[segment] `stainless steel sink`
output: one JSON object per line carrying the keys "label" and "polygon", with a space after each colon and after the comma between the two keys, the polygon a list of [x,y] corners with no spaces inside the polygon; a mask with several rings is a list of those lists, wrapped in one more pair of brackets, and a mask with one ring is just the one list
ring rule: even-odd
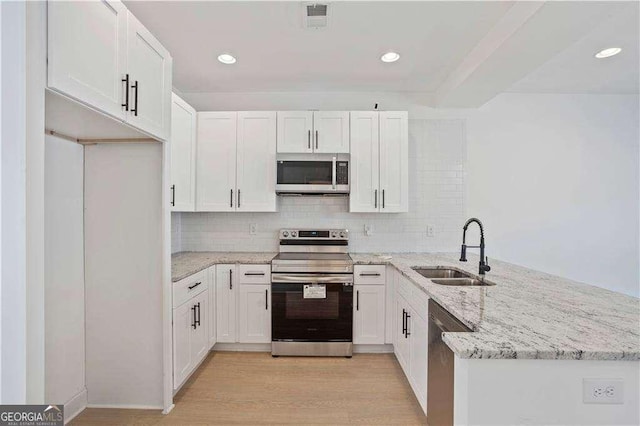
{"label": "stainless steel sink", "polygon": [[430,279],[444,279],[467,278],[471,278],[470,275],[453,269],[437,268],[413,268],[415,271],[424,277]]}
{"label": "stainless steel sink", "polygon": [[432,279],[433,283],[441,285],[454,286],[492,286],[496,284],[486,281],[482,281],[477,279],[471,278],[452,278],[450,279]]}

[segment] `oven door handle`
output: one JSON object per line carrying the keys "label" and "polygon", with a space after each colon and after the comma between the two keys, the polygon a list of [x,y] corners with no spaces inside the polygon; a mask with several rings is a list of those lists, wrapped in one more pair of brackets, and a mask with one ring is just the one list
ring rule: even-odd
{"label": "oven door handle", "polygon": [[294,284],[317,283],[328,283],[349,284],[353,283],[353,275],[337,275],[333,276],[323,275],[290,275],[272,274],[271,283],[289,283]]}

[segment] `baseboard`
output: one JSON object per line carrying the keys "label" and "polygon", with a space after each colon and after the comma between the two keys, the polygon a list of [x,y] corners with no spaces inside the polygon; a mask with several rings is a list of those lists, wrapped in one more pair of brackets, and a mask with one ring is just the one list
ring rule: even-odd
{"label": "baseboard", "polygon": [[[237,343],[216,343],[210,351],[233,352],[271,352],[271,343],[263,344]],[[393,353],[393,345],[389,344],[379,344],[375,345],[365,344],[360,344],[356,345],[353,345],[353,353]]]}
{"label": "baseboard", "polygon": [[87,404],[87,408],[98,408],[121,409],[134,409],[157,410],[164,410],[163,406],[160,405],[156,406],[146,405],[124,404]]}
{"label": "baseboard", "polygon": [[271,352],[271,343],[216,343],[211,350],[214,351],[242,352]]}
{"label": "baseboard", "polygon": [[79,414],[87,407],[87,391],[85,387],[81,391],[64,404],[64,412],[65,416],[64,423],[67,424],[72,420]]}
{"label": "baseboard", "polygon": [[367,344],[358,344],[353,346],[353,352],[356,353],[393,353],[393,345],[389,344],[379,344],[375,345]]}

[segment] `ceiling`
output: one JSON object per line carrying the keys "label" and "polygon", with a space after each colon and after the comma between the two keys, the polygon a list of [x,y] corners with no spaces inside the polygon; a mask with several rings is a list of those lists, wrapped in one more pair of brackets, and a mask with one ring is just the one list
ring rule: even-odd
{"label": "ceiling", "polygon": [[[477,106],[503,91],[594,93],[638,93],[638,4],[634,2],[581,2],[429,1],[329,2],[329,27],[317,30],[303,28],[303,2],[241,2],[125,1],[126,5],[171,53],[174,59],[174,87],[183,93],[212,92],[376,91],[432,93],[442,106]],[[596,51],[611,44],[623,47],[623,53],[609,60],[597,61],[592,58]],[[400,61],[385,64],[378,58],[389,49],[401,53]],[[223,65],[217,61],[217,55],[227,52],[238,58],[235,65]]]}

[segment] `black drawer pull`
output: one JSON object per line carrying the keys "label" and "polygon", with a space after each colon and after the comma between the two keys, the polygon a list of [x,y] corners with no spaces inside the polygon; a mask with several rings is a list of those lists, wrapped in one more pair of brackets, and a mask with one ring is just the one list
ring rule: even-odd
{"label": "black drawer pull", "polygon": [[406,332],[407,328],[406,323],[406,314],[407,316],[405,309],[403,309],[403,320],[402,324],[403,324],[402,332],[405,336],[406,338]]}
{"label": "black drawer pull", "polygon": [[201,314],[200,307],[200,303],[199,301],[196,305],[197,309],[197,317],[196,322],[195,320],[197,326],[200,326],[201,324]]}
{"label": "black drawer pull", "polygon": [[129,74],[126,74],[125,78],[121,80],[121,81],[125,83],[126,87],[125,88],[125,103],[120,105],[125,108],[125,111],[129,111],[129,87],[130,83],[129,78]]}
{"label": "black drawer pull", "polygon": [[231,268],[229,271],[229,289],[232,290],[233,286],[233,271]]}
{"label": "black drawer pull", "polygon": [[191,325],[193,329],[195,329],[197,328],[196,321],[196,305],[193,305],[191,308],[193,314],[192,317],[193,321]]}
{"label": "black drawer pull", "polygon": [[409,331],[409,320],[411,317],[411,316],[408,312],[406,315],[407,320],[406,321],[406,325],[405,338],[409,338],[408,337],[411,333]]}
{"label": "black drawer pull", "polygon": [[378,277],[382,275],[379,273],[361,273],[358,275],[363,276],[376,276]]}
{"label": "black drawer pull", "polygon": [[359,289],[356,293],[356,310],[359,311]]}
{"label": "black drawer pull", "polygon": [[202,284],[202,282],[198,282],[193,285],[191,286],[188,286],[188,289],[191,290],[196,287]]}
{"label": "black drawer pull", "polygon": [[265,309],[268,310],[268,289],[266,289],[265,292]]}
{"label": "black drawer pull", "polygon": [[139,82],[136,80],[131,86],[132,89],[135,89],[134,102],[134,108],[131,109],[131,112],[133,112],[135,116],[138,116],[138,98],[139,86]]}
{"label": "black drawer pull", "polygon": [[172,185],[171,187],[172,195],[171,202],[171,206],[175,206],[175,185]]}
{"label": "black drawer pull", "polygon": [[247,276],[265,276],[265,273],[263,272],[245,272],[244,275]]}

